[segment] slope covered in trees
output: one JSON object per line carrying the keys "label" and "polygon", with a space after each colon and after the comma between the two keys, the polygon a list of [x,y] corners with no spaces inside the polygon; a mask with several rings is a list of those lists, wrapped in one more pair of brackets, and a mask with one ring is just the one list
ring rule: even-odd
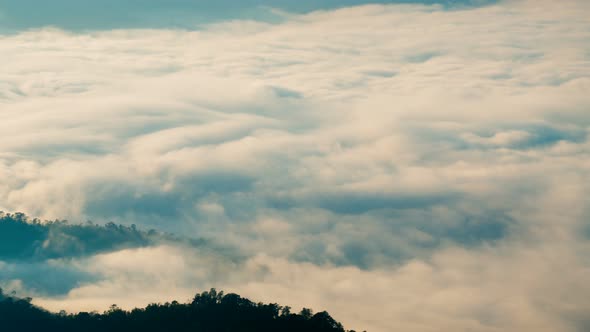
{"label": "slope covered in trees", "polygon": [[181,242],[189,246],[198,247],[206,247],[212,250],[220,249],[203,239],[197,239],[181,238],[173,235],[152,230],[145,231],[135,227],[135,225],[128,226],[120,225],[110,222],[104,225],[95,224],[89,221],[84,224],[71,224],[64,220],[46,220],[42,221],[36,218],[31,218],[22,213],[5,213],[0,210],[0,261],[38,261],[57,258],[72,258],[86,256],[130,248],[146,247],[152,245],[170,242],[177,243]]}
{"label": "slope covered in trees", "polygon": [[39,260],[55,258],[75,257],[109,251],[119,248],[123,248],[147,246],[155,240],[158,234],[154,232],[145,232],[137,230],[134,226],[128,227],[110,223],[104,226],[95,225],[89,222],[85,224],[73,225],[61,220],[49,221],[41,221],[37,219],[31,219],[22,213],[6,214],[0,211],[0,252],[0,260]]}
{"label": "slope covered in trees", "polygon": [[144,308],[137,308],[130,311],[123,310],[114,305],[103,313],[86,313],[69,314],[63,313],[55,314],[33,305],[30,298],[23,299],[5,295],[0,289],[0,331],[42,331],[46,332],[93,331],[128,332],[139,331],[146,332],[155,331],[228,332],[304,331],[311,332],[344,332],[342,325],[336,321],[326,312],[312,313],[311,309],[304,309],[299,313],[291,313],[290,308],[272,304],[255,303],[236,294],[225,294],[212,289],[195,296],[191,302],[184,304],[175,302],[160,304],[151,304]]}

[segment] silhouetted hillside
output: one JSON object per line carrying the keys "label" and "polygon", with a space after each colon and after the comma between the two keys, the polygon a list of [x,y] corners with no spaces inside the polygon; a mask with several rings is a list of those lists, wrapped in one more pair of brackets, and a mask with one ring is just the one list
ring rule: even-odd
{"label": "silhouetted hillside", "polygon": [[162,233],[152,229],[147,231],[141,230],[134,225],[128,226],[120,225],[110,222],[104,225],[95,224],[89,221],[84,224],[71,224],[64,220],[41,220],[29,217],[23,213],[5,213],[0,210],[0,261],[37,261],[55,258],[71,258],[91,255],[129,248],[135,248],[170,242],[176,243],[181,242],[194,247],[206,247],[212,250],[225,250],[225,248],[218,248],[204,239],[198,239],[180,238],[171,234]]}
{"label": "silhouetted hillside", "polygon": [[291,313],[290,308],[272,304],[254,303],[236,294],[224,294],[213,289],[209,291],[197,294],[190,303],[182,304],[175,301],[163,304],[151,304],[144,308],[125,311],[114,305],[104,313],[54,314],[31,304],[31,298],[23,299],[5,295],[0,289],[0,331],[41,331],[45,332],[92,331],[126,332],[137,331],[145,332],[154,331],[229,332],[301,331],[312,332],[344,332],[342,325],[336,321],[326,312],[312,313],[311,309],[304,309],[299,313]]}
{"label": "silhouetted hillside", "polygon": [[153,242],[158,235],[155,231],[147,232],[137,230],[134,226],[128,227],[111,223],[104,226],[95,225],[89,222],[84,225],[73,225],[61,220],[49,221],[42,222],[38,219],[31,219],[22,213],[7,214],[0,212],[0,242],[0,260],[36,260],[52,258],[75,257],[109,251],[116,249],[147,246]]}

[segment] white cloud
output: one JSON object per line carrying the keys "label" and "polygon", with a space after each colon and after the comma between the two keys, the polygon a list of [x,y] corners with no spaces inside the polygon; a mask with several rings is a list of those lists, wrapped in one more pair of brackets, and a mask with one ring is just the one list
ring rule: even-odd
{"label": "white cloud", "polygon": [[[232,279],[219,285],[255,298],[325,308],[358,329],[384,332],[403,325],[408,331],[454,330],[583,330],[588,291],[579,280],[587,276],[587,246],[590,169],[590,94],[589,4],[584,1],[507,1],[485,7],[448,11],[438,6],[374,5],[296,15],[279,24],[234,21],[200,31],[132,30],[74,33],[49,28],[0,36],[0,133],[0,209],[47,218],[113,220],[180,232],[189,236],[205,235],[242,250],[249,260]],[[182,296],[211,284],[211,276],[195,277],[201,270],[178,248],[153,248],[93,257],[80,266],[106,278],[72,291],[66,299],[43,298],[40,303],[71,308],[103,307],[116,294],[129,305]],[[156,288],[152,294],[140,294],[143,280],[152,280],[177,286]],[[129,255],[137,258],[138,266],[120,262]],[[156,265],[143,267],[149,255]],[[270,268],[252,271],[248,264]],[[216,266],[216,261],[206,261],[204,267]]]}
{"label": "white cloud", "polygon": [[555,243],[537,246],[509,245],[472,251],[456,248],[443,250],[427,260],[413,260],[396,268],[363,271],[355,267],[318,266],[308,263],[296,263],[283,259],[260,255],[252,258],[243,264],[236,265],[192,251],[188,252],[168,247],[130,250],[99,256],[83,263],[91,271],[104,274],[108,277],[104,282],[94,283],[72,290],[66,298],[37,299],[36,303],[54,310],[104,310],[112,303],[128,308],[149,303],[177,299],[189,300],[199,289],[218,287],[250,297],[255,301],[277,302],[299,309],[306,305],[318,310],[328,310],[348,327],[373,331],[387,331],[394,329],[409,331],[438,331],[442,329],[489,331],[513,331],[528,330],[551,331],[575,331],[587,328],[585,316],[590,304],[587,299],[588,289],[585,282],[590,275],[590,268],[580,266],[580,259],[574,248]]}

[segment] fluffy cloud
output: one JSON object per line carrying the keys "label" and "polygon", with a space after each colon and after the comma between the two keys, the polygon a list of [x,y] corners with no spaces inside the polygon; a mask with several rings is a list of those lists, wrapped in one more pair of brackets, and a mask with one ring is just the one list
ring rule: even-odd
{"label": "fluffy cloud", "polygon": [[399,267],[366,271],[353,267],[318,266],[310,263],[296,263],[280,258],[258,255],[243,263],[230,263],[221,257],[204,259],[202,254],[170,247],[130,250],[98,256],[82,263],[91,271],[105,277],[102,282],[89,283],[70,292],[67,298],[40,298],[35,302],[52,309],[91,310],[97,307],[105,308],[114,302],[128,308],[155,301],[188,300],[199,289],[222,285],[227,291],[236,291],[260,301],[277,301],[298,309],[308,305],[318,310],[327,309],[350,328],[364,328],[374,331],[387,331],[393,328],[405,331],[437,331],[447,329],[487,331],[526,330],[553,331],[581,331],[587,329],[588,288],[585,282],[590,275],[590,268],[580,266],[580,258],[575,251],[582,248],[569,248],[562,245],[546,244],[541,246],[503,246],[472,251],[456,248],[440,251],[427,260],[413,260]]}
{"label": "fluffy cloud", "polygon": [[[586,278],[589,228],[590,120],[590,51],[586,1],[507,1],[483,7],[447,10],[437,5],[371,5],[290,16],[280,24],[241,20],[216,24],[199,31],[159,30],[123,30],[76,33],[48,28],[1,36],[2,76],[0,83],[0,208],[50,219],[117,221],[207,238],[238,249],[245,257],[243,262],[226,261],[217,254],[194,252],[192,248],[160,246],[75,259],[75,269],[100,278],[82,283],[65,297],[45,297],[39,302],[55,308],[102,307],[107,301],[101,294],[126,294],[129,306],[172,296],[187,297],[197,288],[215,285],[259,299],[325,308],[347,323],[374,331],[455,329],[460,330],[584,330],[588,291],[580,281]],[[140,292],[144,284],[158,284],[150,295]],[[138,266],[119,259],[134,256]],[[235,271],[231,278],[222,271]]]}

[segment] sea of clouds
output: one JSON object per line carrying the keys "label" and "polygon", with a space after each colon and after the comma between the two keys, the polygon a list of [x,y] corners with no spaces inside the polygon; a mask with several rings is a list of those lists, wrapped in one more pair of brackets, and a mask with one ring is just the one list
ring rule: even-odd
{"label": "sea of clouds", "polygon": [[131,224],[215,242],[215,249],[165,242],[86,255],[33,261],[0,261],[2,286],[35,296],[35,302],[53,310],[105,310],[112,302],[127,308],[155,301],[187,300],[196,292],[213,286],[258,300],[328,311],[348,328],[372,331],[584,331],[590,328],[590,105],[590,3],[586,1],[505,1],[480,7],[450,9],[435,5],[372,5],[288,15],[279,23],[239,20],[213,24],[199,30],[139,29],[74,32],[49,27],[0,35],[0,211],[21,211],[38,218]]}

